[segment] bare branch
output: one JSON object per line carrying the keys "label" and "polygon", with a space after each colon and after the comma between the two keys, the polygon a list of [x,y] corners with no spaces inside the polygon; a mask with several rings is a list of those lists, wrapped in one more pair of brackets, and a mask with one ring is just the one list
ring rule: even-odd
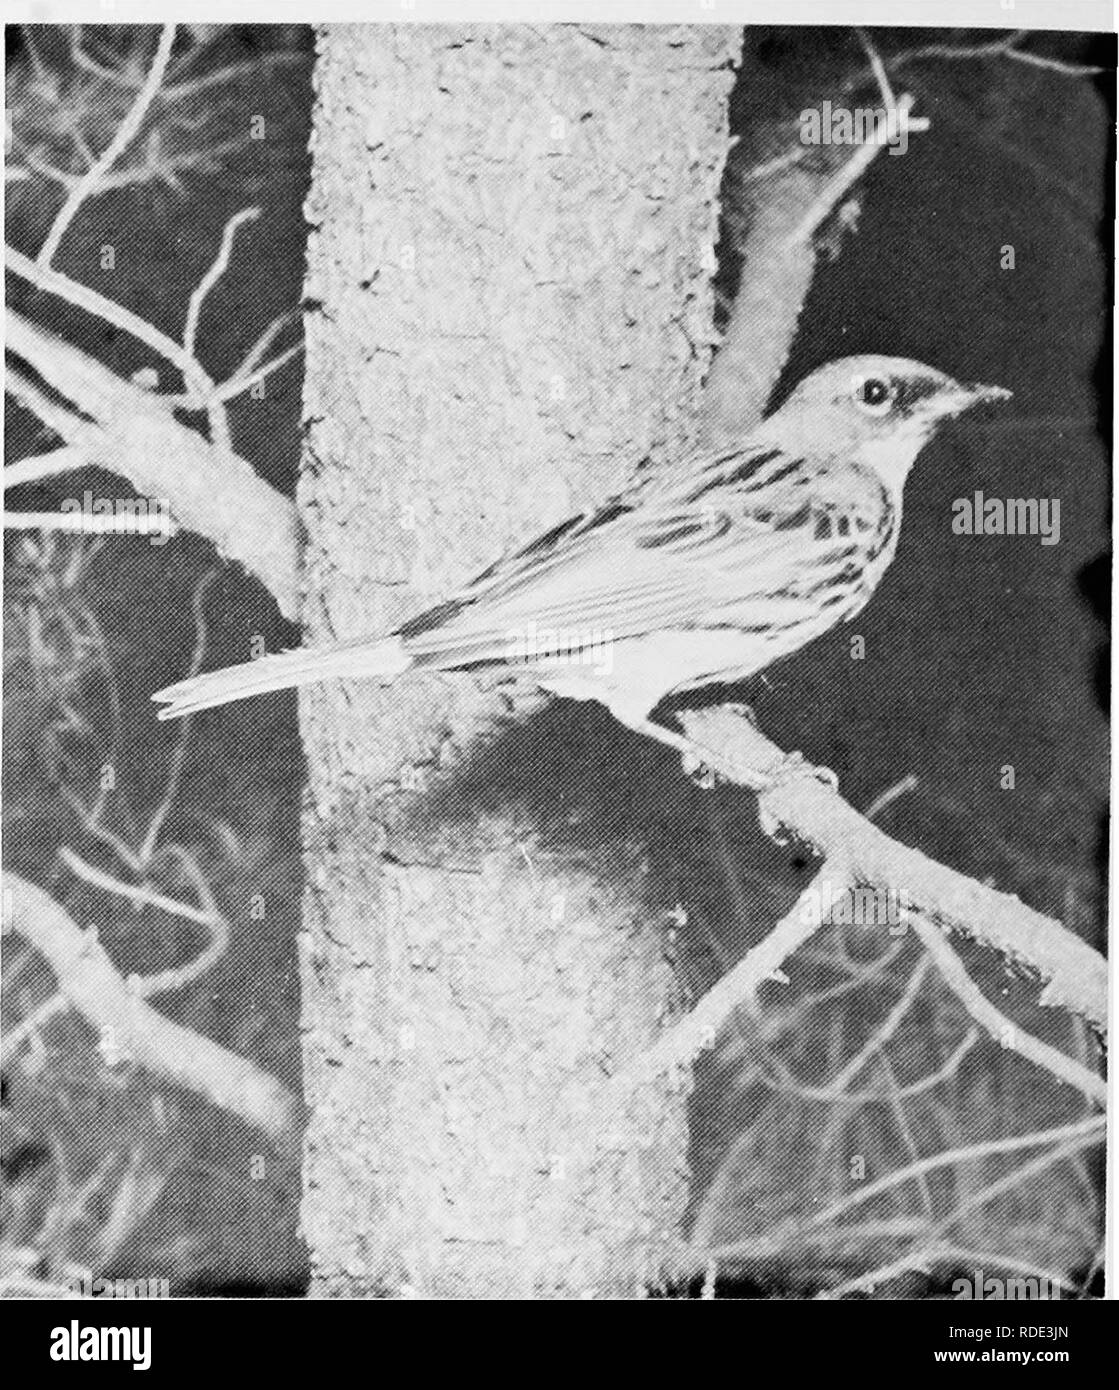
{"label": "bare branch", "polygon": [[927,1092],[956,1075],[963,1060],[975,1046],[982,1034],[973,1025],[953,1051],[936,1070],[915,1081],[887,1090],[872,1090],[857,1092],[834,1086],[816,1087],[805,1084],[791,1077],[788,1083],[775,1084],[766,1079],[766,1083],[774,1089],[791,1092],[804,1100],[856,1106],[892,1100],[901,1101]]}
{"label": "bare branch", "polygon": [[1067,62],[1023,50],[1020,46],[1030,35],[1030,30],[1019,30],[1000,39],[976,45],[930,44],[903,51],[895,55],[886,66],[893,72],[906,65],[930,59],[954,61],[1003,57],[1042,69],[1068,76],[1092,76],[1104,71],[1098,67]]}
{"label": "bare branch", "polygon": [[1095,66],[1076,64],[1035,54],[1021,49],[1014,48],[1008,50],[1006,56],[1015,61],[1066,76],[1089,76],[1101,74],[1105,69]]}
{"label": "bare branch", "polygon": [[[248,391],[256,384],[265,380],[304,350],[303,343],[297,343],[269,361],[244,375],[234,375],[217,387],[211,394],[209,401],[227,402]],[[204,406],[210,402],[202,402]]]}
{"label": "bare branch", "polygon": [[895,99],[884,65],[868,38],[863,35],[880,88],[886,116],[880,139],[858,144],[849,158],[834,172],[804,168],[805,145],[798,144],[794,126],[782,131],[782,138],[795,146],[741,177],[741,185],[751,184],[749,197],[750,229],[742,247],[743,271],[730,318],[707,379],[704,400],[703,430],[709,443],[717,444],[724,438],[737,438],[759,420],[788,357],[801,310],[813,278],[817,256],[815,239],[823,223],[834,214],[884,146],[900,136],[927,130],[929,121],[911,115],[914,99],[909,93]]}
{"label": "bare branch", "polygon": [[850,1059],[832,1081],[831,1088],[838,1092],[844,1092],[871,1058],[882,1051],[912,1008],[924,984],[929,968],[928,959],[923,957],[912,972],[901,997],[855,1056]]}
{"label": "bare branch", "polygon": [[99,181],[111,169],[138,131],[162,82],[175,38],[176,26],[168,23],[163,28],[154,58],[145,81],[110,143],[84,174],[69,195],[57,216],[40,250],[37,260],[41,268],[49,269],[65,232],[87,198],[96,191]]}
{"label": "bare branch", "polygon": [[[84,450],[72,445],[63,445],[43,454],[25,458],[4,467],[2,475],[2,485],[5,492],[15,486],[38,483],[45,479],[62,475],[88,466],[89,462]],[[9,384],[9,388],[21,401],[27,398]]]}
{"label": "bare branch", "polygon": [[[164,895],[149,886],[126,884],[83,860],[67,845],[58,848],[59,858],[78,878],[112,895],[121,897],[139,907],[148,906],[210,929],[214,924],[213,914]],[[142,986],[140,992],[146,994],[154,992]]]}
{"label": "bare branch", "polygon": [[0,1063],[7,1065],[17,1054],[26,1040],[39,1031],[53,1018],[67,1011],[70,1007],[69,1002],[63,994],[56,991],[28,1013],[16,1024],[5,1032],[0,1040]]}
{"label": "bare branch", "polygon": [[908,774],[874,800],[864,813],[867,821],[875,821],[887,807],[900,797],[914,790],[918,784],[918,780],[914,774]]}
{"label": "bare branch", "polygon": [[121,535],[173,535],[179,530],[174,522],[165,517],[146,514],[99,515],[80,512],[38,512],[5,510],[3,514],[3,529],[15,531],[35,530],[94,535],[116,534]]}
{"label": "bare branch", "polygon": [[803,892],[793,907],[759,945],[754,948],[698,1002],[687,1016],[662,1036],[614,1081],[618,1092],[629,1091],[676,1067],[688,1066],[702,1050],[713,1046],[718,1032],[735,1009],[742,1005],[751,1005],[762,982],[772,977],[784,961],[819,928],[819,916],[806,909],[819,892],[815,879]]}
{"label": "bare branch", "polygon": [[[178,794],[192,722],[189,718],[184,720],[171,757],[171,763],[164,794],[152,815],[139,854],[140,860],[146,865],[151,862],[164,824]],[[191,676],[200,670],[205,652],[208,633],[204,605],[206,595],[217,574],[214,568],[203,574],[192,593],[192,610],[195,621],[196,639],[189,670]],[[194,876],[202,889],[208,893],[203,876],[198,872]]]}
{"label": "bare branch", "polygon": [[960,45],[935,43],[905,50],[891,58],[889,62],[890,69],[895,71],[907,64],[927,59],[964,60],[1003,56],[1029,37],[1030,30],[1018,30],[1002,38],[974,45]]}
{"label": "bare branch", "polygon": [[912,924],[945,980],[977,1022],[1001,1045],[1011,1049],[1027,1060],[1049,1071],[1057,1080],[1074,1086],[1095,1104],[1106,1107],[1107,1087],[1104,1079],[1062,1052],[1030,1034],[1010,1020],[986,998],[938,927],[917,918]]}
{"label": "bare branch", "polygon": [[865,172],[883,147],[903,132],[914,132],[928,130],[927,118],[912,118],[910,114],[915,100],[911,94],[905,94],[893,105],[886,106],[886,138],[882,142],[869,141],[857,146],[855,152],[842,169],[824,184],[801,220],[788,235],[789,245],[806,244],[850,189]]}
{"label": "bare branch", "polygon": [[183,988],[210,970],[227,953],[230,937],[229,925],[210,900],[204,911],[169,897],[148,886],[127,884],[85,862],[69,846],[61,846],[58,855],[75,876],[109,894],[126,899],[139,907],[148,906],[205,927],[210,935],[210,944],[187,964],[151,976],[130,978],[129,986],[133,993],[145,998]]}
{"label": "bare branch", "polygon": [[238,229],[249,222],[256,221],[261,216],[261,208],[253,206],[243,209],[231,217],[224,228],[219,250],[214,261],[192,293],[189,303],[183,339],[184,349],[192,359],[196,359],[196,337],[199,319],[206,298],[228,267],[234,238]]}
{"label": "bare branch", "polygon": [[1105,960],[1084,941],[1057,921],[1027,907],[1015,896],[996,891],[889,838],[831,790],[812,777],[789,775],[787,756],[746,719],[728,707],[681,713],[680,717],[697,758],[729,781],[758,790],[760,823],[772,835],[784,826],[824,858],[838,865],[841,879],[850,873],[856,883],[904,888],[914,911],[998,951],[1008,959],[1035,972],[1046,983],[1039,1002],[1080,1013],[1103,1035],[1107,1027],[1107,968]]}
{"label": "bare branch", "polygon": [[298,1100],[278,1081],[243,1058],[160,1015],[123,981],[93,932],[82,932],[61,906],[40,888],[11,873],[3,878],[12,905],[12,926],[48,960],[68,1001],[99,1031],[112,1030],[108,1035],[125,1055],[159,1076],[201,1094],[216,1105],[261,1128],[275,1140],[289,1140],[297,1123]]}
{"label": "bare branch", "polygon": [[44,291],[54,295],[96,316],[150,347],[163,358],[177,367],[199,398],[208,398],[216,385],[198,364],[176,341],[130,310],[92,289],[49,267],[43,267],[10,246],[5,246],[5,268]]}
{"label": "bare branch", "polygon": [[85,451],[90,462],[125,477],[142,496],[166,500],[178,524],[210,539],[224,556],[239,561],[270,590],[286,617],[298,614],[296,521],[294,505],[261,480],[247,461],[178,422],[162,398],[121,379],[94,359],[7,310],[7,348],[21,358],[95,423],[76,416],[58,423],[67,427],[67,442]]}
{"label": "bare branch", "polygon": [[[1095,1115],[1078,1122],[1050,1129],[963,1146],[933,1154],[866,1184],[811,1216],[804,1223],[794,1223],[797,1235],[804,1237],[807,1233],[833,1224],[846,1212],[880,1195],[914,1180],[921,1175],[975,1161],[989,1156],[1016,1153],[1048,1145],[1055,1146],[1038,1161],[1047,1165],[1078,1149],[1104,1142],[1107,1132],[1105,1115]],[[746,1258],[780,1253],[791,1232],[784,1230],[770,1232],[717,1247],[695,1251],[697,1260]],[[1025,1170],[1019,1167],[1006,1176],[1006,1184],[1021,1181]],[[993,1193],[988,1189],[976,1196],[989,1200]],[[948,1220],[957,1220],[964,1213],[958,1208]],[[966,1204],[969,1210],[977,1202],[975,1197]]]}

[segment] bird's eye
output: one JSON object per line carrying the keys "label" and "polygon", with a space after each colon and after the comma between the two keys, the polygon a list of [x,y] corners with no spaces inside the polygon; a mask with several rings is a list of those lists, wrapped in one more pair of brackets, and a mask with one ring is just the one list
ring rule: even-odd
{"label": "bird's eye", "polygon": [[855,381],[854,398],[857,404],[866,412],[873,415],[882,415],[888,412],[894,400],[894,391],[890,382],[878,377],[864,377]]}

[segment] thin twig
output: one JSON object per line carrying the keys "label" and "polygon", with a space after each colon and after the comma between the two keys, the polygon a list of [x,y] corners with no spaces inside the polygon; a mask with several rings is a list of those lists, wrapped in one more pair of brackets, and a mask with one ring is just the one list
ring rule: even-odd
{"label": "thin twig", "polygon": [[903,1100],[925,1093],[954,1076],[963,1060],[979,1040],[981,1032],[973,1026],[941,1066],[934,1072],[894,1090],[853,1092],[849,1090],[840,1091],[832,1087],[814,1087],[805,1085],[790,1074],[788,1083],[775,1085],[767,1077],[762,1080],[773,1089],[798,1095],[805,1100],[856,1106],[880,1103],[894,1099]]}
{"label": "thin twig", "polygon": [[216,385],[200,365],[185,352],[181,345],[146,320],[114,301],[52,268],[43,266],[7,245],[5,251],[5,268],[38,288],[90,313],[144,343],[176,367],[199,398],[208,398]]}
{"label": "thin twig", "polygon": [[851,1208],[859,1206],[872,1198],[912,1180],[920,1173],[925,1174],[947,1167],[955,1167],[976,1161],[985,1157],[1016,1152],[1049,1144],[1063,1145],[1067,1142],[1078,1145],[1098,1142],[1106,1135],[1106,1116],[1096,1115],[1072,1124],[1043,1131],[986,1141],[931,1155],[905,1168],[886,1175],[843,1197],[821,1212],[813,1214],[807,1223],[811,1228],[830,1224]]}
{"label": "thin twig", "polygon": [[759,945],[755,947],[699,1001],[688,1015],[665,1033],[614,1081],[615,1090],[626,1091],[676,1067],[689,1065],[704,1048],[712,1046],[719,1030],[738,1006],[752,1002],[762,982],[772,977],[784,961],[819,928],[819,915],[811,910],[819,896],[818,879],[814,879],[802,893],[795,904]]}
{"label": "thin twig", "polygon": [[170,23],[163,27],[154,58],[144,83],[109,144],[86,172],[71,192],[59,212],[40,250],[37,261],[41,268],[49,269],[65,232],[84,202],[95,190],[101,178],[110,170],[137,132],[147,113],[163,79],[175,37],[176,24]]}
{"label": "thin twig", "polygon": [[252,206],[241,210],[230,217],[224,228],[219,249],[213,262],[191,294],[186,319],[183,338],[184,349],[192,359],[196,358],[196,337],[200,315],[206,298],[228,267],[234,238],[239,228],[249,222],[256,221],[261,215],[260,207]]}
{"label": "thin twig", "polygon": [[[166,818],[177,796],[192,722],[188,717],[183,722],[171,758],[171,765],[163,797],[153,813],[139,855],[142,862],[149,864]],[[188,675],[193,676],[200,670],[204,658],[208,633],[204,608],[205,596],[218,574],[217,568],[205,572],[196,585],[192,595],[192,609],[195,621],[196,640]]]}
{"label": "thin twig", "polygon": [[[904,67],[926,60],[967,61],[1003,57],[1032,66],[1070,76],[1092,76],[1104,70],[1093,66],[1076,64],[1023,51],[1020,46],[1032,33],[1028,30],[1019,30],[998,39],[982,43],[957,45],[934,43],[900,51],[885,62],[887,71],[896,73]],[[847,91],[858,85],[865,79],[867,69],[850,79],[846,85]],[[869,70],[873,75],[873,64]]]}
{"label": "thin twig", "polygon": [[[25,372],[13,364],[8,369],[5,379],[5,390],[25,409],[39,417],[40,421],[69,445],[80,448],[79,441],[88,436],[89,426],[79,413],[70,407],[53,399]],[[4,467],[5,478],[20,464]]]}
{"label": "thin twig", "polygon": [[17,486],[39,483],[46,479],[75,471],[88,466],[90,462],[85,450],[79,446],[66,444],[43,454],[27,457],[4,467],[1,477],[4,491]]}
{"label": "thin twig", "polygon": [[[239,227],[250,221],[255,221],[261,214],[260,207],[249,207],[233,215],[225,226],[217,256],[193,292],[189,302],[184,331],[184,349],[191,360],[197,360],[195,345],[198,322],[206,297],[228,267],[234,237]],[[214,442],[224,449],[231,449],[232,443],[228,421],[221,400],[213,391],[204,400]]]}
{"label": "thin twig", "polygon": [[259,82],[262,76],[262,70],[274,64],[279,65],[290,63],[309,65],[312,61],[310,55],[302,52],[288,53],[279,52],[260,55],[248,62],[231,64],[214,72],[189,80],[181,80],[167,84],[160,99],[168,104],[195,96],[200,92],[213,86],[232,82],[243,76],[251,76],[253,80]]}
{"label": "thin twig", "polygon": [[293,358],[303,352],[305,344],[297,343],[273,359],[244,376],[232,378],[216,388],[212,395],[212,399],[222,402],[227,402],[242,394],[277,371]]}
{"label": "thin twig", "polygon": [[922,914],[915,914],[912,925],[944,979],[974,1019],[1002,1046],[1009,1047],[1026,1060],[1045,1069],[1060,1081],[1074,1086],[1096,1104],[1106,1107],[1107,1087],[1105,1080],[1063,1052],[1035,1037],[1008,1019],[983,993],[973,979],[939,927],[927,921]]}
{"label": "thin twig", "polygon": [[148,536],[155,534],[170,536],[178,533],[179,527],[170,516],[163,515],[141,514],[103,515],[82,512],[30,512],[5,510],[3,514],[3,529],[17,531],[34,530],[95,535],[111,534]]}
{"label": "thin twig", "polygon": [[[218,166],[219,156],[243,148],[246,137],[239,137],[207,145],[204,149],[172,151],[165,154],[157,148],[148,150],[144,163],[131,165],[104,175],[99,184],[98,193],[105,193],[161,181],[181,193],[184,188],[178,176],[193,170],[204,172]],[[83,175],[62,169],[46,160],[22,141],[18,141],[14,148],[34,173],[67,189],[73,189],[81,182]]]}
{"label": "thin twig", "polygon": [[291,308],[275,317],[256,341],[242,360],[230,375],[227,385],[234,381],[239,381],[260,364],[272,343],[278,335],[289,323],[301,321],[301,311],[297,308]]}
{"label": "thin twig", "polygon": [[125,841],[113,831],[101,823],[100,816],[103,809],[103,797],[99,797],[93,808],[87,807],[69,786],[62,784],[59,789],[60,794],[77,817],[85,831],[112,850],[120,862],[139,876],[146,870],[139,857]]}
{"label": "thin twig", "polygon": [[974,45],[957,45],[936,43],[902,51],[889,60],[889,68],[895,71],[912,62],[930,59],[959,60],[979,59],[1004,55],[1030,36],[1030,30],[1018,30],[1002,38]]}
{"label": "thin twig", "polygon": [[1063,1281],[1052,1273],[1026,1262],[993,1252],[973,1252],[945,1244],[943,1238],[946,1232],[973,1210],[987,1204],[1004,1191],[1021,1185],[1032,1177],[1075,1153],[1093,1140],[1082,1138],[1068,1141],[1051,1152],[1030,1161],[982,1188],[932,1228],[920,1246],[888,1264],[821,1293],[819,1299],[835,1299],[857,1291],[870,1291],[877,1285],[912,1269],[926,1270],[945,1259],[953,1259],[962,1263],[973,1260],[982,1266],[992,1264],[1021,1270],[1034,1275],[1040,1274],[1059,1286]]}
{"label": "thin twig", "polygon": [[1029,1180],[1061,1162],[1072,1159],[1076,1154],[1086,1148],[1092,1147],[1106,1135],[1106,1116],[1096,1117],[1101,1127],[1101,1136],[1089,1130],[1080,1135],[1067,1138],[1056,1147],[1029,1160],[976,1190],[939,1222],[933,1233],[934,1237],[941,1236],[971,1213],[987,1205],[1004,1192],[1023,1187],[1029,1192]]}
{"label": "thin twig", "polygon": [[146,977],[135,975],[129,977],[128,984],[131,991],[140,997],[146,998],[185,987],[209,971],[227,952],[230,939],[230,926],[209,895],[205,909],[201,910],[160,893],[148,886],[125,884],[84,861],[69,847],[61,846],[58,855],[76,877],[117,897],[122,897],[139,907],[148,906],[205,927],[209,935],[209,944],[188,963]]}
{"label": "thin twig", "polygon": [[208,928],[213,926],[213,914],[168,897],[147,885],[129,885],[87,863],[68,846],[59,846],[57,853],[60,859],[75,875],[91,885],[114,896],[123,898],[139,907],[148,906],[169,914]]}
{"label": "thin twig", "polygon": [[1015,48],[1007,51],[1006,57],[1021,63],[1068,76],[1090,76],[1102,74],[1106,70],[1100,67],[1066,62]]}
{"label": "thin twig", "polygon": [[807,213],[787,237],[789,245],[808,241],[845,194],[869,167],[882,147],[892,141],[901,132],[920,132],[929,129],[928,118],[914,118],[909,115],[916,99],[910,94],[904,94],[896,104],[886,108],[886,130],[884,139],[868,141],[858,146],[847,164],[826,182]]}
{"label": "thin twig", "polygon": [[901,996],[880,1025],[867,1040],[863,1048],[855,1054],[833,1079],[830,1088],[837,1092],[843,1092],[875,1054],[882,1051],[914,1005],[928,973],[929,965],[927,958],[922,958],[912,972]]}
{"label": "thin twig", "polygon": [[70,1009],[70,1002],[62,992],[56,991],[5,1032],[0,1043],[0,1064],[7,1065],[17,1054],[25,1041],[34,1033],[41,1030],[51,1019]]}
{"label": "thin twig", "polygon": [[887,807],[900,797],[915,789],[919,783],[916,775],[908,774],[891,787],[880,794],[864,812],[866,819],[872,822],[876,820]]}
{"label": "thin twig", "polygon": [[895,106],[895,98],[886,68],[877,48],[864,28],[856,27],[856,33],[869,59],[871,70],[874,76],[887,111]]}

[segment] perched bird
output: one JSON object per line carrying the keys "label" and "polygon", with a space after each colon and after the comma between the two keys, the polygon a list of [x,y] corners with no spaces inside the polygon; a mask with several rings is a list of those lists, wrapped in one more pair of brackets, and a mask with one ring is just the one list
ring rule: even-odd
{"label": "perched bird", "polygon": [[155,694],[167,719],[258,694],[336,677],[391,680],[410,670],[505,666],[562,697],[599,700],[625,725],[687,752],[686,740],[649,716],[664,697],[706,684],[740,682],[861,611],[894,557],[901,519],[903,486],[916,457],[939,423],[981,402],[1006,399],[1010,393],[999,387],[962,384],[916,360],[860,355],[832,362],[813,372],[738,446],[696,453],[680,465],[638,482],[601,506],[571,518],[490,567],[457,593],[385,636],[290,651],[182,681]]}

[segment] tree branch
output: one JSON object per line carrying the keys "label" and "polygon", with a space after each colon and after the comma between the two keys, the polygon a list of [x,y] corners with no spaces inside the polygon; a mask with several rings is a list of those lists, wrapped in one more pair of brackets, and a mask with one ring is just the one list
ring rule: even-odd
{"label": "tree branch", "polygon": [[285,1086],[242,1057],[164,1017],[143,1000],[139,991],[122,979],[93,932],[83,932],[61,906],[43,890],[11,873],[4,875],[4,890],[10,906],[11,926],[46,958],[57,978],[61,992],[78,1012],[99,1031],[112,1030],[108,1035],[128,1057],[154,1073],[191,1090],[268,1133],[275,1140],[289,1139],[296,1128],[299,1102]]}
{"label": "tree branch", "polygon": [[96,191],[102,179],[111,169],[138,131],[160,87],[175,38],[176,24],[164,25],[151,67],[132,105],[117,129],[110,143],[85,172],[70,193],[55,219],[39,253],[38,262],[44,268],[49,268],[65,232],[87,198]]}
{"label": "tree branch", "polygon": [[774,122],[769,135],[781,146],[781,153],[738,175],[738,184],[732,202],[737,201],[742,263],[740,283],[720,347],[709,372],[705,388],[703,426],[709,442],[734,441],[760,420],[785,364],[817,265],[817,234],[828,217],[835,213],[886,143],[900,135],[927,130],[929,121],[911,115],[914,98],[908,93],[896,98],[881,60],[866,34],[859,34],[868,53],[886,117],[885,139],[854,146],[837,168],[829,150],[817,151],[812,169],[804,163],[809,148],[800,142],[796,121]]}
{"label": "tree branch", "polygon": [[[747,720],[726,705],[721,708],[683,712],[679,718],[700,759],[721,777],[758,791],[760,822],[771,835],[783,827],[838,869],[838,877],[858,883],[904,890],[914,912],[924,914],[939,926],[960,933],[1000,952],[1006,959],[1037,974],[1045,985],[1039,1001],[1045,1006],[1066,1007],[1084,1016],[1103,1037],[1107,1028],[1107,964],[1102,956],[1059,922],[1027,907],[1016,896],[996,891],[890,838],[812,776],[788,776],[786,755]],[[829,879],[837,875],[834,867],[829,867]]]}
{"label": "tree branch", "polygon": [[126,478],[141,495],[166,500],[178,524],[211,540],[224,557],[238,561],[269,589],[287,618],[297,617],[297,526],[294,505],[260,479],[246,460],[179,423],[160,397],[116,376],[108,368],[63,340],[49,334],[10,309],[6,316],[6,345],[88,417],[54,415],[65,439],[92,463]]}

